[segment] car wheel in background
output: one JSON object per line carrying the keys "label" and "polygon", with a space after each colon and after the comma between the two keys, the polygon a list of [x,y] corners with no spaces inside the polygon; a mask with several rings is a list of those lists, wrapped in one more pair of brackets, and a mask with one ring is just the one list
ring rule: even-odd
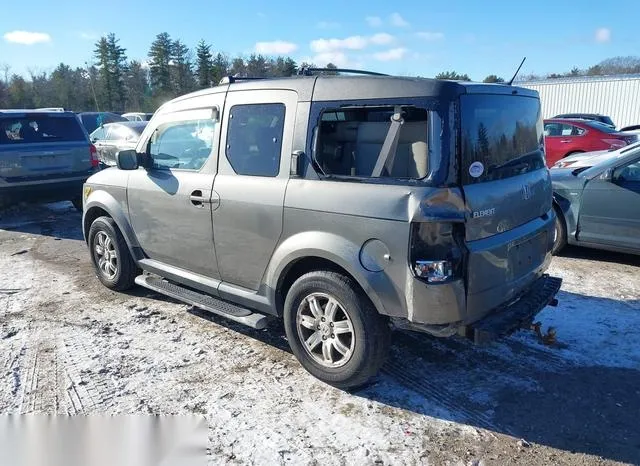
{"label": "car wheel in background", "polygon": [[306,370],[319,379],[333,386],[343,389],[352,389],[364,384],[377,373],[387,356],[390,343],[390,331],[388,320],[377,312],[368,298],[353,280],[339,273],[326,271],[314,271],[301,276],[292,286],[287,294],[284,309],[284,322],[287,338],[292,351]]}
{"label": "car wheel in background", "polygon": [[552,253],[553,255],[557,255],[567,244],[567,238],[566,223],[563,215],[559,208],[554,206],[555,218],[554,239]]}
{"label": "car wheel in background", "polygon": [[81,197],[79,197],[71,200],[71,201],[73,205],[78,211],[82,212],[83,208],[83,202]]}

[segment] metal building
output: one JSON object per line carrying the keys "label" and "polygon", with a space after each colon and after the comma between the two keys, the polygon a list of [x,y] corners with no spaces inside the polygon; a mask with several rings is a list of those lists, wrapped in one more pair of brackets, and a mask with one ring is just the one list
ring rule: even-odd
{"label": "metal building", "polygon": [[640,75],[613,75],[611,76],[584,76],[515,83],[519,86],[537,90],[540,95],[542,105],[543,117],[548,118],[558,114],[579,112],[584,113],[597,113],[610,116],[617,128],[640,123]]}

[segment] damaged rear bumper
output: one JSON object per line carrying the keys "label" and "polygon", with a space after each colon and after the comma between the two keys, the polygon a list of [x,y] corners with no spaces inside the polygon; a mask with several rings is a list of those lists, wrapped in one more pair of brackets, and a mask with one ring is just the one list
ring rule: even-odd
{"label": "damaged rear bumper", "polygon": [[555,297],[561,287],[562,279],[545,274],[534,282],[528,290],[515,301],[508,305],[497,309],[481,319],[473,323],[460,328],[459,333],[471,339],[477,344],[483,344],[508,335],[521,328],[530,328],[536,315],[547,305],[557,305]]}

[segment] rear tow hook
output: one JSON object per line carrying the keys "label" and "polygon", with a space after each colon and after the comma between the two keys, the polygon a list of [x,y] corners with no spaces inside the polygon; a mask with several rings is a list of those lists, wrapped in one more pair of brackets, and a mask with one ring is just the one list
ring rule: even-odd
{"label": "rear tow hook", "polygon": [[531,329],[535,332],[539,339],[544,345],[549,346],[556,344],[557,340],[556,335],[556,331],[554,327],[549,327],[546,334],[543,334],[541,328],[542,324],[540,322],[536,322],[531,325]]}

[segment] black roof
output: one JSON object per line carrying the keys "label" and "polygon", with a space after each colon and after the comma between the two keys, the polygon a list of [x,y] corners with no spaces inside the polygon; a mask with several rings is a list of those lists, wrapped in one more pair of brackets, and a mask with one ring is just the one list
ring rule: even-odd
{"label": "black roof", "polygon": [[322,75],[318,76],[297,76],[286,78],[253,79],[241,80],[228,84],[224,84],[179,97],[172,102],[176,102],[200,96],[227,91],[231,92],[241,90],[267,90],[271,89],[292,90],[297,92],[300,101],[310,101],[313,95],[313,101],[356,100],[413,97],[448,97],[453,98],[461,94],[482,93],[505,94],[514,94],[538,97],[537,91],[505,84],[492,84],[392,76],[371,76]]}

